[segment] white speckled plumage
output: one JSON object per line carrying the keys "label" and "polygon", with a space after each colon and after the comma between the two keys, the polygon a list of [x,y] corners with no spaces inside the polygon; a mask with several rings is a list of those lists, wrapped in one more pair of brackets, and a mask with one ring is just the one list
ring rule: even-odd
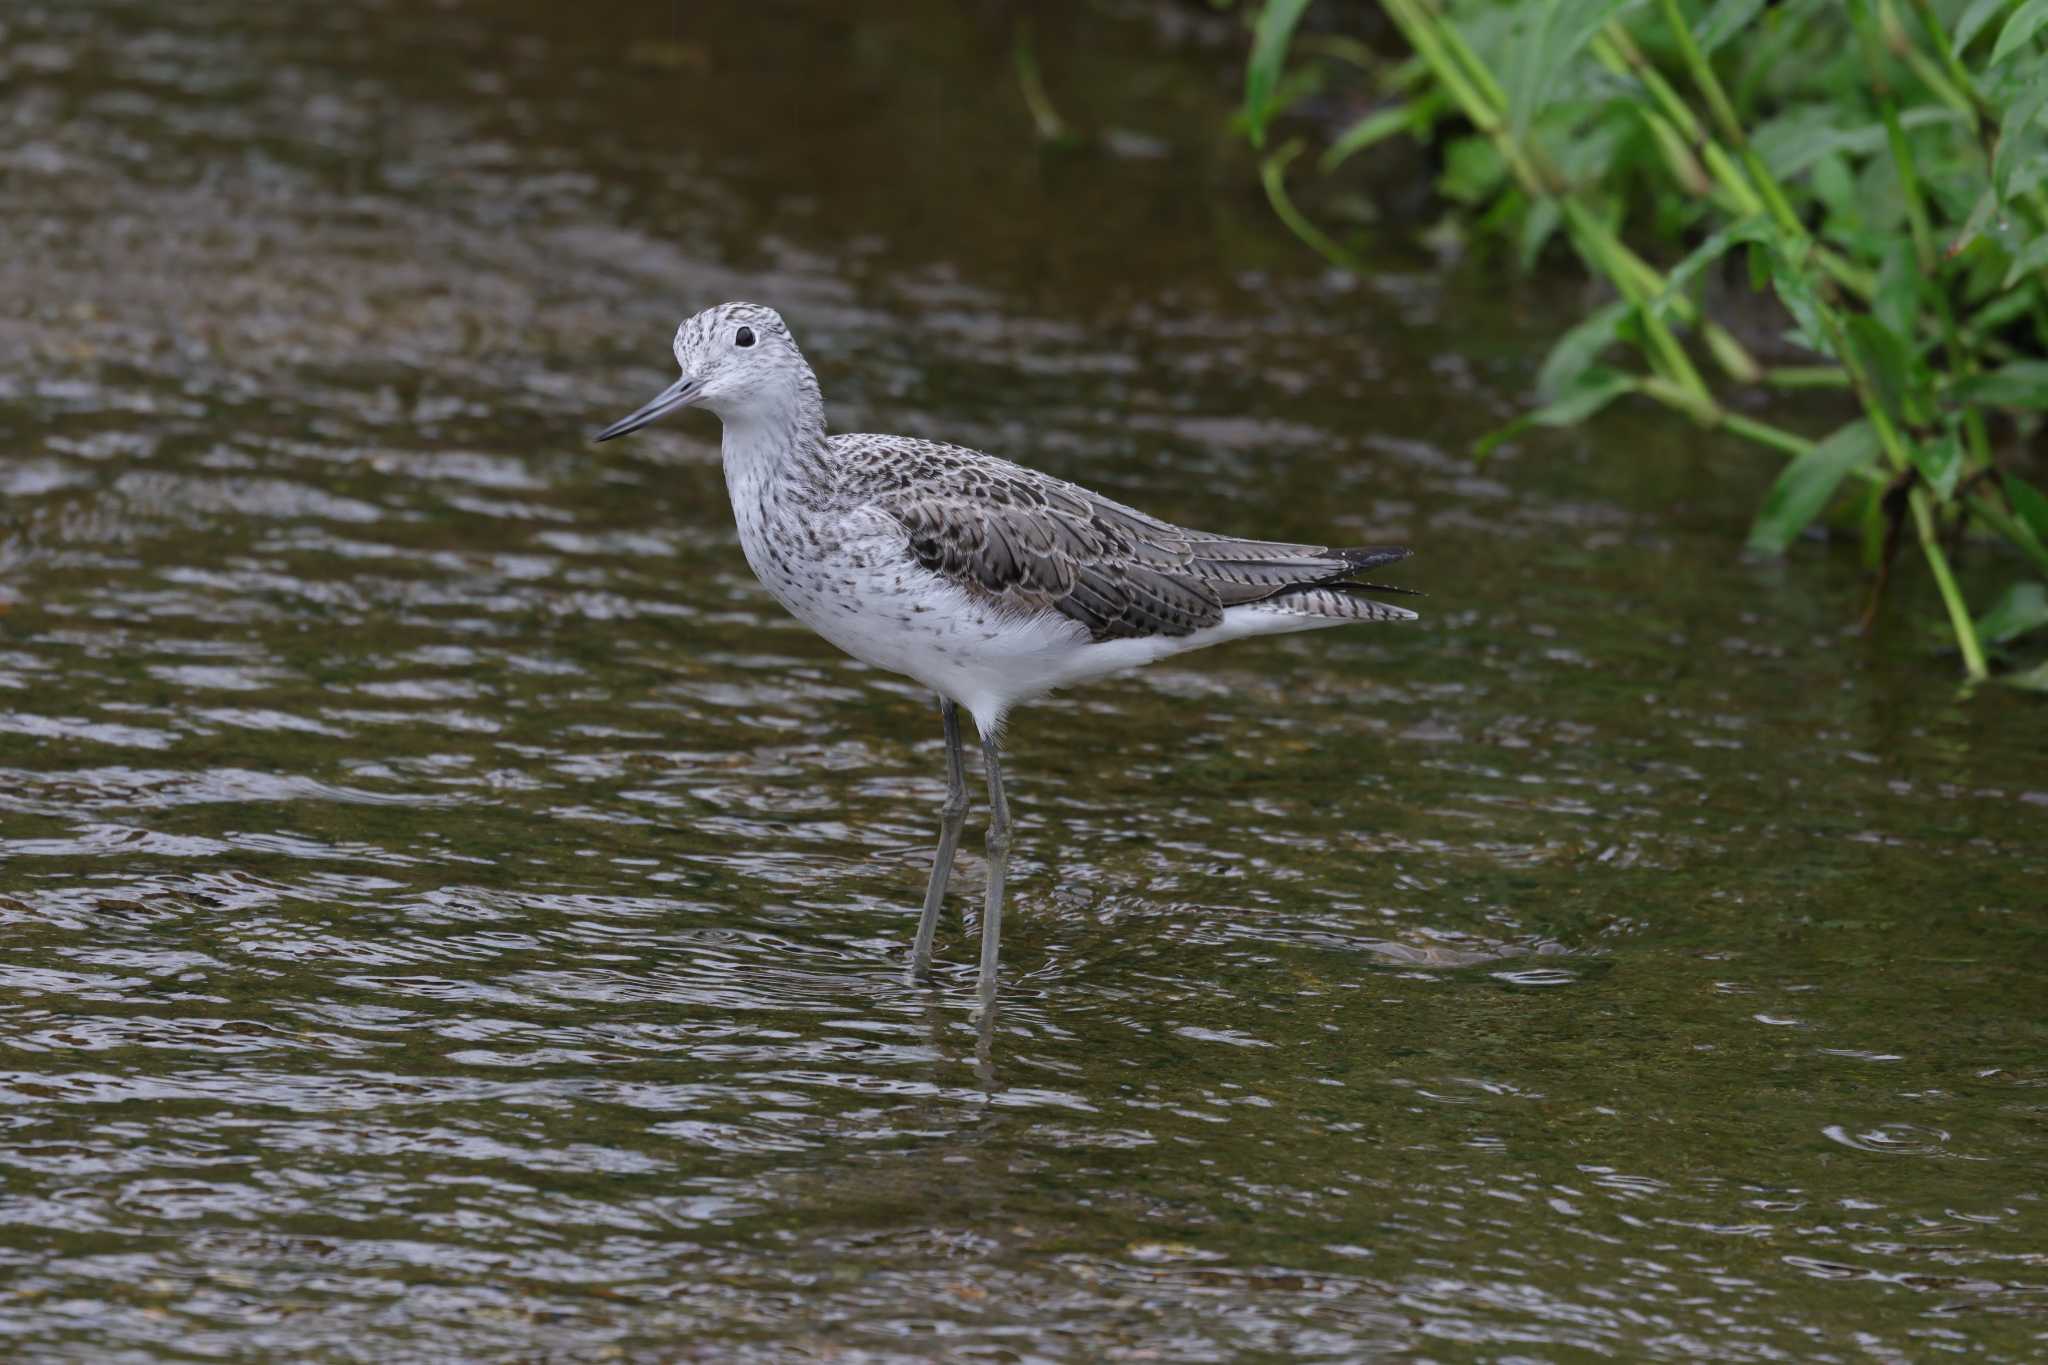
{"label": "white speckled plumage", "polygon": [[995,743],[1010,708],[1053,689],[1233,639],[1361,622],[1413,619],[1414,613],[1366,595],[1405,590],[1358,582],[1358,573],[1406,556],[1401,549],[1350,549],[1237,539],[1175,527],[1077,486],[980,452],[937,442],[874,434],[828,435],[818,382],[777,312],[760,305],[730,302],[697,314],[680,325],[672,346],[683,377],[643,408],[599,434],[600,441],[627,433],[678,407],[706,406],[724,423],[723,460],[744,554],[760,581],[790,612],[849,655],[919,681],[940,696],[948,735],[950,791],[915,957],[922,974],[965,803],[955,705],[966,708],[982,735],[991,796],[991,883],[984,913],[981,994],[991,1004],[1008,823]]}

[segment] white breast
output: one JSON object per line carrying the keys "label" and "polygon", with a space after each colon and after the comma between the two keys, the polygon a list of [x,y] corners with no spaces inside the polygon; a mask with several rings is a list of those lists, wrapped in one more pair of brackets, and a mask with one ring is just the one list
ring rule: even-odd
{"label": "white breast", "polygon": [[759,477],[727,460],[739,536],[748,563],[771,594],[798,619],[845,652],[875,667],[911,678],[968,709],[984,733],[996,731],[1010,707],[1050,690],[1140,666],[1160,658],[1236,638],[1340,623],[1251,607],[1232,608],[1218,625],[1186,636],[1093,641],[1081,624],[1054,611],[1021,612],[968,592],[916,563],[901,524],[874,507],[820,511],[765,469]]}

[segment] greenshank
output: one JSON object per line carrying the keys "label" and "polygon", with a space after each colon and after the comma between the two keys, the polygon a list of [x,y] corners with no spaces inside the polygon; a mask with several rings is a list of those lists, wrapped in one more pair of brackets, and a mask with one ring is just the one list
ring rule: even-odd
{"label": "greenshank", "polygon": [[1362,581],[1358,575],[1408,556],[1403,547],[1340,548],[1244,539],[1176,527],[1074,484],[972,449],[895,435],[827,434],[824,402],[814,373],[776,310],[756,304],[727,302],[682,322],[671,346],[682,375],[650,402],[595,436],[610,441],[685,407],[706,407],[723,421],[722,460],[745,560],[770,593],[797,618],[849,655],[921,683],[938,697],[949,767],[937,849],[913,947],[913,971],[927,978],[933,937],[968,803],[959,711],[969,712],[979,733],[990,807],[978,991],[985,1018],[994,1004],[1011,824],[999,750],[1001,727],[1013,706],[1049,691],[1232,639],[1365,622],[1413,620],[1416,613],[1370,595],[1411,591]]}

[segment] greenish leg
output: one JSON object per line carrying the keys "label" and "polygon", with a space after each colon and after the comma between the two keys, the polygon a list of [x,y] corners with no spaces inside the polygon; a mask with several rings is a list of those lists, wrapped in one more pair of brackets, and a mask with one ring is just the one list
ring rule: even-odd
{"label": "greenish leg", "polygon": [[942,808],[940,837],[913,949],[913,975],[920,980],[929,978],[931,949],[940,909],[949,880],[968,802],[958,707],[955,702],[941,698],[940,707],[946,742],[948,766],[948,793]]}

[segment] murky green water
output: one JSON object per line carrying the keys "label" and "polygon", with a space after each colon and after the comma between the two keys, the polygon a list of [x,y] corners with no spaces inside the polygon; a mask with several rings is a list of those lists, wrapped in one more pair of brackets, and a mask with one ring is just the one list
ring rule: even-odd
{"label": "murky green water", "polygon": [[[1098,150],[1043,159],[1010,82],[1011,13],[999,7],[352,5],[25,0],[0,11],[0,1029],[0,1349],[9,1359],[1521,1359],[2023,1359],[2048,1349],[2048,724],[2038,702],[1995,689],[1961,701],[1907,601],[1863,641],[1852,557],[1806,545],[1791,568],[1738,562],[1739,527],[1769,471],[1745,448],[1627,412],[1476,469],[1459,452],[1513,408],[1541,339],[1575,299],[1454,276],[1394,248],[1364,284],[1327,280],[1270,219],[1221,127],[1234,60],[1198,6],[1075,8],[1038,21],[1052,94]],[[943,772],[935,716],[911,686],[846,661],[779,613],[738,555],[708,418],[597,451],[584,438],[667,380],[666,337],[683,312],[735,295],[781,306],[820,367],[838,423],[984,444],[1179,519],[1283,537],[1414,543],[1423,624],[1236,645],[1021,712],[1011,738],[1019,833],[1004,1012],[985,1056],[969,1023],[975,942],[954,918],[933,989],[904,980]],[[972,824],[955,905],[980,878]]]}

